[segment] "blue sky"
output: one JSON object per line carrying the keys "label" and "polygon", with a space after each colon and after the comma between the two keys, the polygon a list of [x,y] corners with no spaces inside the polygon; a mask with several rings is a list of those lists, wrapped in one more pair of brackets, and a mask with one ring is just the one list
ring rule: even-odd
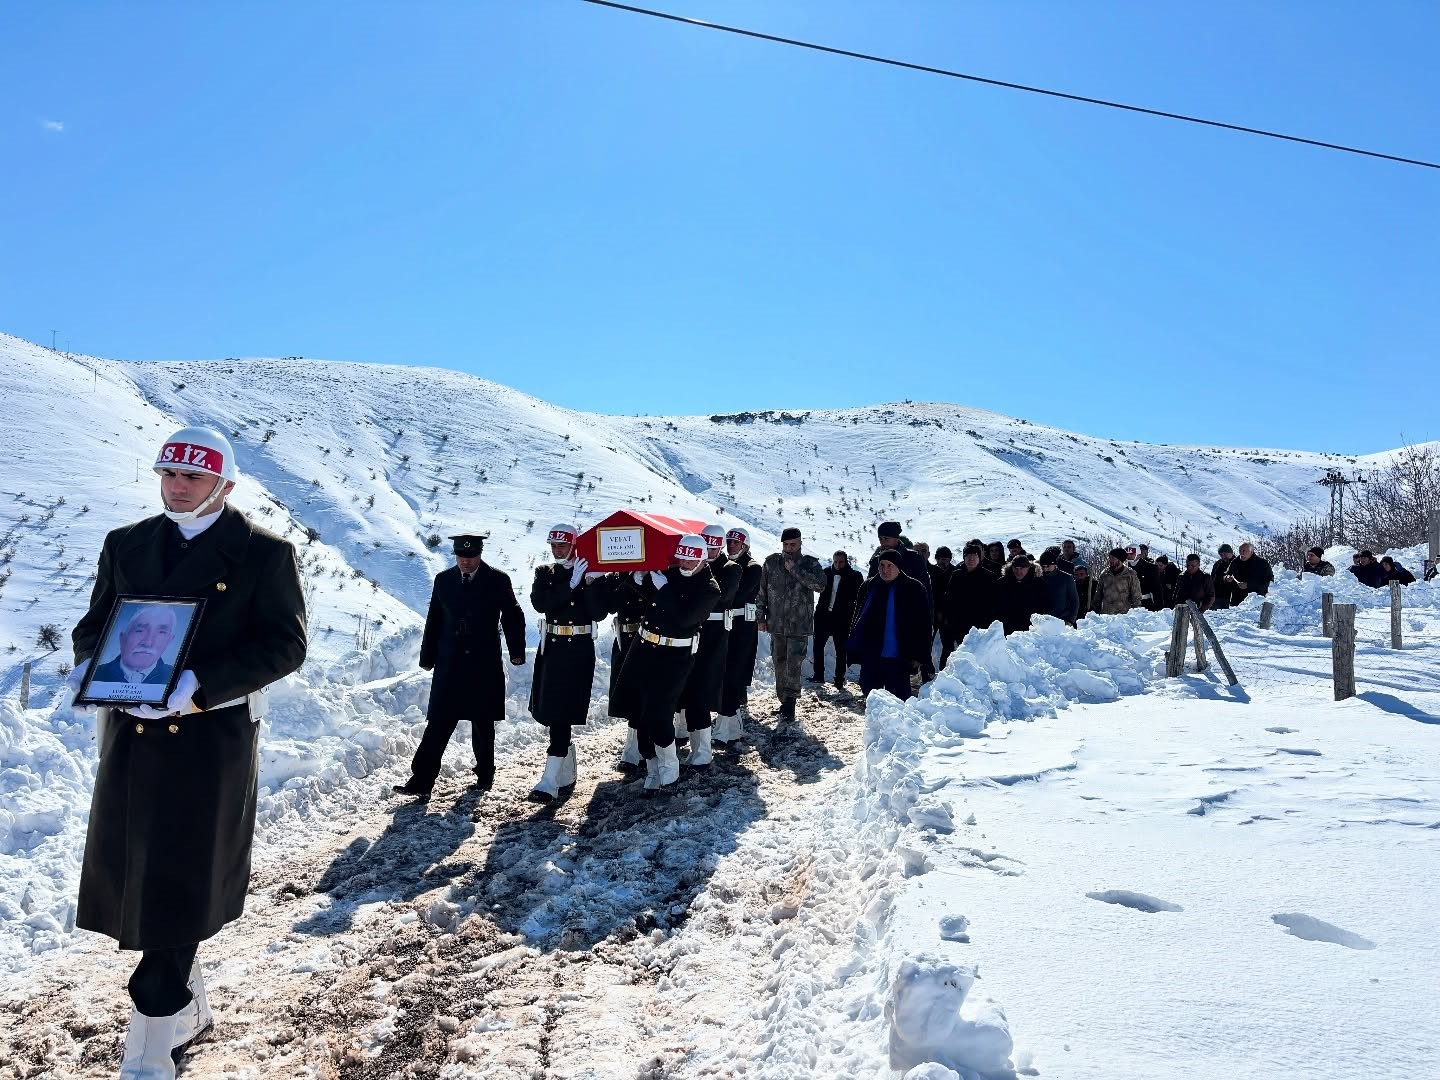
{"label": "blue sky", "polygon": [[[152,360],[276,354],[443,366],[475,372],[567,406],[622,413],[710,413],[752,408],[825,408],[904,399],[954,401],[1113,438],[1363,452],[1440,436],[1435,400],[1440,314],[1440,173],[921,75],[558,0],[379,3],[11,4],[0,10],[0,330],[101,355]],[[1440,158],[1439,6],[1426,3],[973,3],[948,0],[666,0],[667,10],[920,62],[1431,159]]]}

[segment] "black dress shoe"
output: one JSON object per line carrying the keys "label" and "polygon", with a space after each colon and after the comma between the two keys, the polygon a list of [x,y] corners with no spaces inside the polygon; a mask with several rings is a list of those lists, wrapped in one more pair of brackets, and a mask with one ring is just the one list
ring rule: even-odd
{"label": "black dress shoe", "polygon": [[488,792],[493,788],[494,780],[494,776],[483,776],[477,773],[470,785],[471,788],[480,792]]}
{"label": "black dress shoe", "polygon": [[427,801],[431,795],[431,789],[421,785],[413,778],[403,784],[392,785],[392,790],[397,793],[416,797],[418,801]]}

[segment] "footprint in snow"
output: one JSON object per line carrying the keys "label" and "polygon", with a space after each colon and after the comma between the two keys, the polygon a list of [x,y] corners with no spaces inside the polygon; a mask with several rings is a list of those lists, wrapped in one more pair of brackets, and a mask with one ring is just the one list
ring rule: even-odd
{"label": "footprint in snow", "polygon": [[1306,940],[1327,942],[1358,950],[1372,950],[1378,947],[1375,943],[1359,935],[1302,913],[1281,913],[1272,916],[1272,920],[1286,929],[1290,935]]}
{"label": "footprint in snow", "polygon": [[1155,913],[1164,911],[1175,912],[1184,911],[1183,907],[1146,894],[1125,890],[1087,891],[1086,897],[1099,901],[1120,906],[1147,913]]}
{"label": "footprint in snow", "polygon": [[1289,754],[1299,756],[1319,757],[1323,754],[1317,750],[1306,748],[1297,748],[1279,747],[1274,752],[1278,754]]}
{"label": "footprint in snow", "polygon": [[1289,727],[1279,726],[1266,728],[1265,731],[1277,734],[1283,734],[1298,733],[1298,729],[1294,729]]}

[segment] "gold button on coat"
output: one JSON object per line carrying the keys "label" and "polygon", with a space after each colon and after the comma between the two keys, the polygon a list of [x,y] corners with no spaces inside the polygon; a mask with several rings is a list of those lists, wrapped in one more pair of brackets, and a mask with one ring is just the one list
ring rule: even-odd
{"label": "gold button on coat", "polygon": [[138,722],[135,726],[135,730],[137,734],[143,734],[144,730],[144,725]]}
{"label": "gold button on coat", "polygon": [[169,733],[174,734],[178,733],[180,729],[178,725],[174,724],[169,724],[168,729]]}
{"label": "gold button on coat", "polygon": [[226,582],[218,582],[216,585],[216,589],[218,592],[222,592],[226,591],[227,587]]}

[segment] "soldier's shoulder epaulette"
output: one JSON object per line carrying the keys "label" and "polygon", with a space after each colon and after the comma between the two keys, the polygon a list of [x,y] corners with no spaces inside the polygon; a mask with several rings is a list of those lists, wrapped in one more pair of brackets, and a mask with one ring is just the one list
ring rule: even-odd
{"label": "soldier's shoulder epaulette", "polygon": [[262,549],[278,547],[293,548],[293,543],[280,535],[258,524],[246,516],[244,519],[249,527],[251,541],[258,544]]}

